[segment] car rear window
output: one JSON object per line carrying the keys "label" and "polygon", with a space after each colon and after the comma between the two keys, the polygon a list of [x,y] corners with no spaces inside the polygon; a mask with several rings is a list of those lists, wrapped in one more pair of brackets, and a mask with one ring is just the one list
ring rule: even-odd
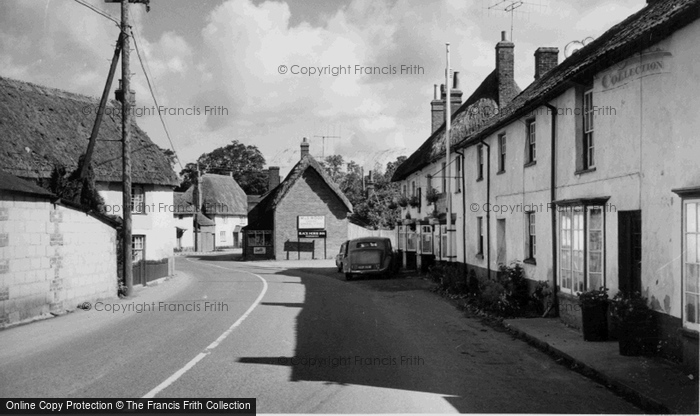
{"label": "car rear window", "polygon": [[356,244],[356,248],[364,248],[379,247],[383,247],[383,244],[380,243],[375,241],[362,241],[364,242],[359,242]]}

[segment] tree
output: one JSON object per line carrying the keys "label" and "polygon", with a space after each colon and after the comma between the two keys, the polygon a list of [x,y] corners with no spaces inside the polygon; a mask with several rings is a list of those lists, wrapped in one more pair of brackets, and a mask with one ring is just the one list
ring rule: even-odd
{"label": "tree", "polygon": [[[226,175],[231,174],[236,181],[247,194],[259,195],[265,193],[268,187],[267,177],[263,171],[265,160],[262,154],[256,146],[243,144],[235,140],[230,144],[201,155],[197,160],[202,173],[222,174]],[[197,163],[188,163],[180,173],[182,181],[180,186],[176,190],[181,192],[186,190],[198,180]]]}
{"label": "tree", "polygon": [[341,155],[327,156],[322,164],[326,172],[336,183],[354,207],[354,214],[356,218],[376,228],[390,228],[398,222],[399,212],[394,203],[399,194],[399,184],[391,182],[391,178],[398,166],[406,160],[406,156],[401,156],[395,161],[388,163],[385,170],[378,164],[372,172],[372,178],[374,185],[374,191],[368,195],[367,191],[363,186],[363,177],[364,173],[362,167],[353,161],[346,162],[344,171],[342,170],[343,160]]}
{"label": "tree", "polygon": [[325,157],[324,161],[320,162],[325,171],[336,184],[340,184],[344,178],[345,174],[343,171],[343,167],[344,161],[342,155],[333,155]]}

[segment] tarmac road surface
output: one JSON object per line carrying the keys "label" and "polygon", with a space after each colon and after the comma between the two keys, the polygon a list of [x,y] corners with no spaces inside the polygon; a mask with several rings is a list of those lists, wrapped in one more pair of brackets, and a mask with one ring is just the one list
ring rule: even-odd
{"label": "tarmac road surface", "polygon": [[[31,397],[108,397],[257,398],[257,413],[471,413],[475,412],[538,413],[642,413],[639,409],[592,381],[560,365],[527,344],[462,315],[453,306],[409,279],[344,281],[330,260],[325,268],[300,268],[301,262],[276,262],[271,267],[232,261],[230,255],[177,258],[176,269],[183,273],[161,285],[140,290],[133,299],[96,302],[90,309],[0,332],[0,396],[8,398]],[[154,310],[135,311],[139,305],[152,305]]]}

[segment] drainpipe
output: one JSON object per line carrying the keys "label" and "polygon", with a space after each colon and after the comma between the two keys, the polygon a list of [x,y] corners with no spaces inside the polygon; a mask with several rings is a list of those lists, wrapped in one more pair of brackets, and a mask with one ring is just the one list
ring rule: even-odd
{"label": "drainpipe", "polygon": [[[551,153],[550,158],[550,200],[551,198],[550,213],[551,219],[552,263],[553,267],[552,272],[553,277],[552,298],[552,306],[557,313],[558,311],[557,284],[558,267],[557,254],[557,240],[556,219],[556,210],[553,204],[556,199],[556,150],[556,132],[557,108],[548,103],[543,104],[551,111],[551,142],[550,149]],[[548,312],[547,309],[545,316]]]}
{"label": "drainpipe", "polygon": [[486,229],[487,233],[487,254],[487,264],[488,278],[492,277],[491,276],[491,272],[490,253],[491,249],[490,244],[490,213],[491,209],[490,202],[490,146],[482,138],[480,141],[481,144],[485,146],[487,150],[486,155],[487,186],[487,205],[488,209],[486,213],[487,225]]}
{"label": "drainpipe", "polygon": [[466,249],[465,238],[467,234],[466,231],[466,202],[465,173],[465,157],[464,153],[459,151],[460,150],[455,150],[455,153],[459,154],[461,159],[460,163],[462,176],[461,179],[462,184],[461,189],[462,194],[463,224],[463,235],[462,239],[463,247],[463,261],[466,267]]}

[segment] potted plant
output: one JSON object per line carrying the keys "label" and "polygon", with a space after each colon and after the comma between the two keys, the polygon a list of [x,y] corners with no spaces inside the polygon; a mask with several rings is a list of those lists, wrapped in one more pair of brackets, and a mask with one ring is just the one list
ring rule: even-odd
{"label": "potted plant", "polygon": [[426,193],[426,194],[425,198],[429,205],[435,203],[439,200],[440,194],[437,190],[436,188],[430,188]]}
{"label": "potted plant", "polygon": [[397,204],[400,206],[404,208],[408,206],[409,202],[409,200],[407,196],[405,195],[400,195],[397,199]]}
{"label": "potted plant", "polygon": [[642,355],[645,351],[649,339],[653,339],[651,324],[652,322],[652,315],[651,310],[648,306],[647,299],[638,292],[632,292],[632,293],[620,291],[613,298],[610,303],[612,308],[612,314],[617,330],[617,335],[620,354],[624,356],[635,356]]}
{"label": "potted plant", "polygon": [[398,208],[398,202],[394,199],[391,199],[387,205],[387,208],[391,210]]}
{"label": "potted plant", "polygon": [[411,207],[415,208],[419,206],[420,206],[421,202],[419,198],[416,196],[412,196],[409,200],[408,202]]}
{"label": "potted plant", "polygon": [[585,341],[606,341],[608,337],[607,312],[608,306],[608,288],[602,287],[600,289],[587,291],[588,292],[578,293],[579,303],[581,307],[583,336]]}

